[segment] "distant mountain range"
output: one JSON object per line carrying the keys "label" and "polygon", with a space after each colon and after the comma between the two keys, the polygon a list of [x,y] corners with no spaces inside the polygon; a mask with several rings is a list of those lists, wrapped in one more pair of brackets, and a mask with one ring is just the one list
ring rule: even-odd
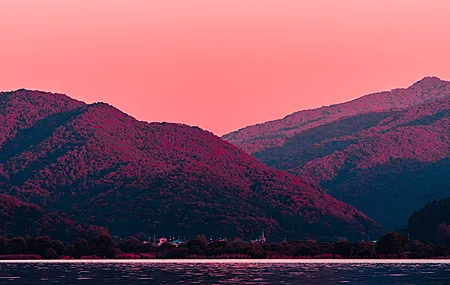
{"label": "distant mountain range", "polygon": [[450,197],[448,189],[450,169],[450,83],[434,77],[426,77],[407,88],[372,94],[349,102],[311,110],[301,111],[288,116],[283,119],[245,128],[224,136],[223,138],[242,148],[269,166],[292,173],[311,183],[322,187],[333,196],[344,202],[351,204],[374,219],[389,230],[406,225],[409,215],[428,201]]}
{"label": "distant mountain range", "polygon": [[[108,228],[112,234],[123,236],[139,232],[162,235],[173,234],[191,236],[201,233],[218,236],[256,237],[262,229],[273,236],[294,238],[347,236],[352,239],[375,237],[383,231],[376,222],[354,208],[333,198],[318,187],[286,172],[274,170],[222,139],[198,128],[177,124],[140,122],[105,103],[86,104],[63,95],[23,90],[0,93],[0,190],[2,202],[8,200],[13,202],[0,203],[1,221],[9,226],[0,232],[8,235],[43,232],[41,223],[49,221],[40,216],[60,215],[71,224],[96,225]],[[31,223],[26,213],[31,208],[36,226],[31,230],[18,225]],[[17,209],[21,215],[6,215],[12,209]]]}

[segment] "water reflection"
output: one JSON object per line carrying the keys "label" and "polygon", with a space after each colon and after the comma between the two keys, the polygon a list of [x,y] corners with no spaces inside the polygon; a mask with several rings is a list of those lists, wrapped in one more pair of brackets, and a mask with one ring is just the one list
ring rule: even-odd
{"label": "water reflection", "polygon": [[385,264],[375,263],[371,264],[325,263],[186,263],[144,263],[140,262],[116,263],[37,263],[0,263],[0,284],[52,284],[56,283],[69,284],[225,284],[365,284],[450,284],[450,264],[445,263],[425,264]]}

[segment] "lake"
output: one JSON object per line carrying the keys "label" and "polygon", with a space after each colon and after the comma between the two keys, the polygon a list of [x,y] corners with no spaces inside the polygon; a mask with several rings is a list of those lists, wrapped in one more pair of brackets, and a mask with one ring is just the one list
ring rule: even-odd
{"label": "lake", "polygon": [[445,260],[136,260],[99,260],[95,261],[75,260],[68,261],[0,261],[0,284],[133,284],[450,284],[450,260]]}

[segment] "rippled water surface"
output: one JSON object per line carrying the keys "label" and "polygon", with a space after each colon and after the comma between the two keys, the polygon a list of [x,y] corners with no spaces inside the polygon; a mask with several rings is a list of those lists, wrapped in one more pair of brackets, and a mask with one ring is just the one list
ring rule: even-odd
{"label": "rippled water surface", "polygon": [[207,263],[195,262],[174,263],[170,262],[134,262],[74,262],[54,263],[40,262],[0,262],[0,284],[123,284],[450,284],[450,263],[444,263],[338,263],[282,262],[278,261],[273,263],[266,261],[262,263],[244,262]]}

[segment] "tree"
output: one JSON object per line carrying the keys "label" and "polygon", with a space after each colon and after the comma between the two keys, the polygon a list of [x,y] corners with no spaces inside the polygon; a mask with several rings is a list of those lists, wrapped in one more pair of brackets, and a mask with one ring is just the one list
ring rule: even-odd
{"label": "tree", "polygon": [[450,255],[450,251],[448,247],[444,244],[439,244],[441,245],[436,245],[434,249],[434,256],[439,257],[445,257]]}
{"label": "tree", "polygon": [[140,250],[141,253],[146,253],[155,252],[156,248],[155,244],[151,243],[145,243],[147,244],[143,244]]}
{"label": "tree", "polygon": [[91,243],[91,247],[93,251],[93,253],[99,257],[104,258],[114,258],[116,255],[116,253],[113,240],[112,240],[111,236],[107,235],[102,235],[97,238],[92,240]]}
{"label": "tree", "polygon": [[436,235],[436,242],[440,244],[443,244],[450,245],[450,226],[445,223],[440,223],[437,228]]}
{"label": "tree", "polygon": [[176,247],[166,251],[162,256],[165,258],[183,258],[189,255],[190,251],[186,248],[176,248]]}
{"label": "tree", "polygon": [[339,241],[334,244],[334,253],[346,258],[350,257],[352,252],[352,248],[354,247],[354,244],[348,241]]}
{"label": "tree", "polygon": [[149,239],[148,235],[144,234],[146,233],[139,232],[139,233],[134,234],[129,237],[131,237],[135,238],[141,242],[146,241],[148,241],[148,237]]}
{"label": "tree", "polygon": [[205,235],[201,234],[202,235],[197,235],[197,238],[196,239],[202,242],[204,246],[203,248],[206,247],[206,246],[208,243],[207,239]]}
{"label": "tree", "polygon": [[43,258],[48,259],[57,259],[59,257],[57,251],[52,248],[48,248],[48,250],[47,248],[42,256]]}
{"label": "tree", "polygon": [[51,239],[47,236],[43,236],[36,238],[28,237],[27,239],[29,252],[43,256],[45,252],[48,248],[51,248],[52,243]]}
{"label": "tree", "polygon": [[176,248],[176,246],[168,242],[163,242],[165,243],[161,244],[162,245],[158,247],[158,249],[163,250],[171,249]]}
{"label": "tree", "polygon": [[248,252],[251,257],[256,258],[264,258],[266,255],[266,253],[262,247],[261,244],[257,243],[254,243]]}
{"label": "tree", "polygon": [[7,244],[8,244],[9,252],[13,254],[22,254],[26,253],[27,248],[27,244],[24,238],[22,237],[15,237],[10,240],[9,240]]}
{"label": "tree", "polygon": [[57,240],[52,240],[51,244],[51,248],[56,251],[56,252],[59,256],[63,255],[67,255],[68,251],[66,247],[61,241]]}
{"label": "tree", "polygon": [[396,232],[390,232],[381,237],[378,241],[377,245],[376,250],[379,254],[396,255],[400,255],[404,253],[407,249],[407,241],[403,236]]}
{"label": "tree", "polygon": [[[302,243],[302,244],[297,245],[294,250],[294,256],[310,256],[314,255],[315,251],[309,246],[305,244]],[[289,254],[292,255],[292,254],[293,253]]]}
{"label": "tree", "polygon": [[428,244],[426,245],[421,242],[417,240],[415,240],[411,243],[410,248],[410,250],[412,254],[412,256],[410,257],[417,258],[429,258],[433,257],[434,249],[434,247]]}
{"label": "tree", "polygon": [[322,242],[324,243],[317,244],[316,249],[317,247],[318,253],[323,254],[333,254],[334,252],[334,248],[333,244],[326,242]]}
{"label": "tree", "polygon": [[375,249],[375,247],[371,242],[363,241],[354,245],[351,250],[351,257],[364,258],[372,258],[376,257],[377,253]]}
{"label": "tree", "polygon": [[28,252],[44,256],[47,249],[52,248],[59,255],[63,255],[67,254],[67,252],[66,248],[62,242],[58,240],[53,240],[51,239],[47,236],[40,236],[42,237],[34,238],[30,237],[26,237],[26,239],[28,246]]}
{"label": "tree", "polygon": [[196,239],[192,239],[194,240],[189,240],[187,244],[188,249],[189,248],[198,247],[202,249],[205,249],[206,247],[206,245],[204,241],[202,240]]}
{"label": "tree", "polygon": [[85,256],[90,254],[91,250],[90,246],[87,240],[79,238],[74,241],[73,250],[72,256],[78,258]]}
{"label": "tree", "polygon": [[131,236],[126,239],[122,240],[117,246],[119,248],[124,252],[127,253],[137,253],[141,252],[142,245],[143,245],[141,241],[139,241],[135,236]]}
{"label": "tree", "polygon": [[0,237],[0,254],[7,254],[8,252],[7,253],[8,248],[8,244],[7,246],[8,241],[5,237],[1,236]]}

